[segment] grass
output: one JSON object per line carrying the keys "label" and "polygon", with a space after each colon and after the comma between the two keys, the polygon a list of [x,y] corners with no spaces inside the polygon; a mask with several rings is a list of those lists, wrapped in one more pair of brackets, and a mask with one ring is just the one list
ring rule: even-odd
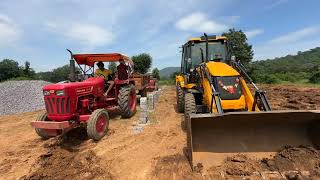
{"label": "grass", "polygon": [[282,81],[276,84],[289,85],[293,85],[303,87],[315,87],[319,88],[320,86],[320,84],[317,84],[311,83],[306,80],[300,80],[302,81],[292,82],[286,81]]}
{"label": "grass", "polygon": [[175,85],[175,80],[167,79],[165,80],[161,80],[157,83],[160,85]]}

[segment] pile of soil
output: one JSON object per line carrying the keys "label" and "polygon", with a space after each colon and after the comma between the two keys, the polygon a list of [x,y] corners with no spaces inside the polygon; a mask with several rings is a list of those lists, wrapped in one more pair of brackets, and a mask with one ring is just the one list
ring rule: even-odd
{"label": "pile of soil", "polygon": [[244,177],[257,178],[268,177],[294,179],[308,179],[318,177],[320,177],[320,151],[315,149],[311,147],[306,147],[302,146],[298,147],[292,147],[286,146],[273,157],[271,158],[265,158],[261,160],[251,159],[242,154],[226,158],[224,164],[220,167],[211,167],[208,171],[208,176],[213,177],[220,173],[220,177]]}
{"label": "pile of soil", "polygon": [[300,87],[292,85],[259,85],[260,88],[266,91],[267,97],[268,98],[270,103],[273,110],[311,110],[320,109],[320,88],[306,87]]}
{"label": "pile of soil", "polygon": [[31,174],[22,178],[25,179],[32,180],[39,179],[104,179],[114,179],[113,175],[102,168],[100,159],[93,150],[88,150],[83,152],[79,152],[79,145],[84,141],[88,139],[83,129],[77,129],[59,138],[55,138],[51,139],[43,145],[46,150],[46,152],[39,156],[38,160],[35,164],[35,167],[31,169]]}

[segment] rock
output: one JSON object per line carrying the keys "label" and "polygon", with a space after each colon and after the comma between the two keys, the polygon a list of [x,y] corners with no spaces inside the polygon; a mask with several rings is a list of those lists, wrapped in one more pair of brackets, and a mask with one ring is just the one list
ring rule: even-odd
{"label": "rock", "polygon": [[45,108],[42,89],[44,85],[50,84],[49,82],[37,80],[27,80],[25,81],[7,81],[0,84],[0,115],[5,115],[33,111],[43,109]]}

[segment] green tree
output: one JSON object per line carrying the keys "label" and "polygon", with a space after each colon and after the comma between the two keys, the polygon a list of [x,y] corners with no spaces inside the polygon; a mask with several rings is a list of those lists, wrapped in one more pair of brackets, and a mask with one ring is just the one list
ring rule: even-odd
{"label": "green tree", "polygon": [[157,79],[160,80],[160,70],[159,72],[158,68],[154,68],[152,71],[152,76]]}
{"label": "green tree", "polygon": [[171,79],[175,81],[177,75],[181,74],[179,73],[181,72],[177,71],[175,72],[170,75],[170,79]]}
{"label": "green tree", "polygon": [[114,62],[109,62],[108,69],[112,71],[113,74],[117,69],[117,64]]}
{"label": "green tree", "polygon": [[139,73],[144,74],[148,72],[151,66],[152,62],[152,58],[149,54],[145,53],[143,53],[132,57],[132,61],[134,62],[134,71]]}
{"label": "green tree", "polygon": [[56,68],[51,71],[43,72],[39,72],[38,74],[38,78],[43,80],[56,83],[57,82],[64,81],[69,79],[69,75],[70,71],[69,65],[64,65],[64,66]]}
{"label": "green tree", "polygon": [[309,77],[309,82],[314,83],[320,83],[320,70],[319,65],[315,65],[312,69],[312,73],[310,79]]}
{"label": "green tree", "polygon": [[21,76],[23,74],[22,70],[19,66],[18,62],[15,61],[10,59],[4,59],[4,60],[0,62],[0,81],[4,81],[11,78],[15,78]]}
{"label": "green tree", "polygon": [[233,47],[233,52],[237,60],[238,60],[245,65],[247,65],[253,58],[254,53],[253,52],[252,47],[253,46],[248,44],[246,35],[245,34],[245,33],[240,30],[236,30],[233,28],[234,29],[229,29],[229,31],[222,34],[224,36],[226,36],[229,42]]}
{"label": "green tree", "polygon": [[26,60],[25,65],[23,69],[23,76],[26,77],[31,78],[35,78],[36,74],[34,70],[30,67],[30,63],[31,62],[27,61]]}

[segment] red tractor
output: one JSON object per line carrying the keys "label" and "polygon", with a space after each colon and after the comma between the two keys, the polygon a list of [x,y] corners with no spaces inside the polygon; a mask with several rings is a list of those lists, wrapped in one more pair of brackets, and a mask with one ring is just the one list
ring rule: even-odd
{"label": "red tractor", "polygon": [[[73,54],[69,51],[71,55],[70,66],[70,81],[54,84],[50,84],[43,87],[43,91],[46,111],[39,116],[36,121],[30,123],[34,127],[37,134],[44,139],[60,135],[74,128],[81,127],[85,127],[87,131],[88,137],[96,141],[101,139],[107,132],[109,124],[109,119],[108,110],[119,108],[122,118],[130,118],[136,113],[136,98],[135,81],[130,77],[125,80],[118,79],[117,73],[111,81],[106,82],[104,77],[94,77],[94,64],[97,62],[117,62],[123,59],[127,66],[132,66],[133,62],[126,56],[118,53],[106,54]],[[75,62],[78,64],[79,68],[82,72],[81,74],[76,74]],[[105,91],[109,84],[111,89],[107,95]],[[132,72],[129,67],[128,70],[129,76]]]}

